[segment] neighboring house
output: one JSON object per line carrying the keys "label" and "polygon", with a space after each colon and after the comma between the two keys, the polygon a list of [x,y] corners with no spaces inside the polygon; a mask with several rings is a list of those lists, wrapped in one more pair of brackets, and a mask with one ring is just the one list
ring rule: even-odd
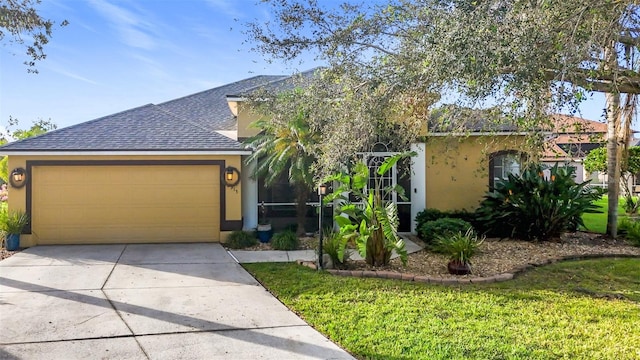
{"label": "neighboring house", "polygon": [[[13,181],[8,204],[11,210],[25,210],[32,220],[21,240],[23,246],[47,244],[221,241],[230,231],[253,228],[257,225],[259,204],[264,202],[270,217],[294,217],[292,193],[285,182],[266,189],[260,180],[251,179],[252,165],[242,161],[250,152],[240,141],[256,134],[256,130],[247,126],[256,119],[245,105],[242,95],[261,86],[287,88],[289,76],[257,76],[156,105],[150,104],[5,145],[0,148],[0,154],[9,156],[9,169],[24,177],[22,181]],[[442,125],[428,124],[422,142],[411,145],[418,154],[412,161],[393,170],[386,182],[404,186],[409,201],[398,200],[402,231],[415,231],[413,221],[417,212],[429,207],[443,210],[474,209],[495,180],[519,169],[519,151],[524,145],[524,136],[507,127],[478,123],[467,126],[465,134],[451,137],[451,131]],[[380,143],[365,155],[372,169],[394,150],[393,144]],[[313,196],[308,203],[318,202]]]}
{"label": "neighboring house", "polygon": [[[607,139],[607,124],[582,118],[563,115],[556,115],[552,118],[553,122],[552,138],[546,142],[541,162],[550,166],[557,164],[561,166],[568,166],[576,168],[576,182],[591,180],[592,185],[604,188],[608,185],[608,174],[597,172],[589,173],[584,169],[583,162],[591,150],[605,146]],[[640,176],[636,175],[629,179],[629,188],[635,193],[640,193]],[[629,141],[629,146],[637,146],[640,140],[632,137]],[[633,130],[631,135],[637,131]]]}
{"label": "neighboring house", "polygon": [[606,186],[606,175],[598,173],[588,173],[584,170],[583,161],[586,156],[593,149],[604,146],[607,138],[607,125],[599,122],[571,116],[563,115],[555,115],[551,118],[553,127],[550,132],[553,133],[552,137],[546,142],[541,161],[550,166],[557,164],[576,168],[576,182],[581,182],[591,179],[593,185]]}

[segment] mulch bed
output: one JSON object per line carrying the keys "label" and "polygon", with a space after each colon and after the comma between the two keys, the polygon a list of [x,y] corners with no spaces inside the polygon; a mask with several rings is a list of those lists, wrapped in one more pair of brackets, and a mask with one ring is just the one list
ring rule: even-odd
{"label": "mulch bed", "polygon": [[[569,257],[614,256],[618,255],[631,256],[640,256],[640,248],[628,245],[622,240],[609,239],[601,234],[583,232],[567,233],[559,239],[546,242],[529,242],[514,240],[486,239],[479,249],[477,255],[472,258],[472,274],[463,276],[454,276],[449,274],[446,267],[448,260],[445,256],[424,250],[408,255],[408,264],[404,267],[399,259],[395,259],[386,267],[372,268],[363,261],[347,261],[347,270],[369,270],[384,271],[421,276],[435,276],[443,278],[455,278],[460,279],[469,278],[488,277],[506,273],[512,273],[529,264],[543,264],[552,260]],[[300,241],[299,250],[315,249],[318,244],[318,239],[314,237],[302,237]],[[272,250],[271,243],[260,243],[244,250],[257,251]],[[10,251],[0,248],[0,261],[20,251]],[[408,236],[411,240],[422,246],[421,241],[416,236]]]}
{"label": "mulch bed", "polygon": [[12,251],[8,251],[3,247],[1,247],[0,250],[0,261],[5,259],[20,251],[22,250]]}
{"label": "mulch bed", "polygon": [[[448,257],[425,250],[409,255],[407,266],[403,266],[399,259],[392,260],[389,266],[381,268],[372,268],[362,261],[351,261],[347,263],[347,270],[368,270],[387,271],[424,276],[437,276],[445,278],[469,278],[488,277],[500,274],[517,272],[524,266],[531,264],[543,264],[553,260],[569,257],[587,257],[612,255],[640,256],[640,248],[628,245],[622,240],[609,239],[600,234],[581,232],[564,234],[560,239],[544,242],[530,242],[514,240],[487,239],[480,245],[478,253],[472,258],[472,274],[463,276],[450,275],[447,270]],[[420,240],[412,239],[415,243]]]}

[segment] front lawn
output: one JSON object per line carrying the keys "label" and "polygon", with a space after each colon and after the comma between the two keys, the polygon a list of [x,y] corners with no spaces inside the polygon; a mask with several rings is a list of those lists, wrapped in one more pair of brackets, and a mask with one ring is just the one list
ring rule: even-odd
{"label": "front lawn", "polygon": [[532,270],[511,281],[484,285],[444,286],[378,279],[337,277],[292,264],[245,264],[246,268],[284,303],[313,326],[358,358],[391,359],[634,359],[640,358],[640,259],[600,259],[560,263]]}
{"label": "front lawn", "polygon": [[[603,234],[606,233],[607,218],[608,204],[608,196],[603,196],[603,197],[594,203],[601,209],[602,213],[584,213],[582,217],[587,231],[601,233]],[[623,198],[619,198],[618,215],[620,217],[626,216],[623,205],[625,200]]]}

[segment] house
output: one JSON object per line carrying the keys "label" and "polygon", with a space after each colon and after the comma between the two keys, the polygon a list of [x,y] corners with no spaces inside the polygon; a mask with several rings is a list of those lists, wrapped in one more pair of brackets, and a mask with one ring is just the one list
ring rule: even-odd
{"label": "house", "polygon": [[[263,202],[272,217],[293,217],[292,195],[285,183],[269,188],[250,177],[254,164],[246,164],[244,158],[251,152],[240,142],[257,131],[247,126],[256,119],[240,95],[263,86],[287,88],[290,76],[256,76],[159,104],[150,104],[8,144],[0,148],[0,154],[7,155],[11,181],[9,209],[26,211],[32,220],[22,236],[22,246],[49,244],[223,241],[228,233],[234,230],[254,228],[258,222],[258,208]],[[464,136],[450,136],[452,132],[438,124],[428,124],[422,142],[411,145],[419,155],[391,172],[390,182],[404,187],[409,198],[406,202],[397,199],[401,220],[401,231],[415,231],[413,219],[418,212],[428,207],[444,210],[474,209],[494,181],[519,168],[520,151],[524,146],[524,135],[509,127],[488,126],[480,122],[469,126]],[[388,144],[378,144],[366,157],[372,167],[391,152]],[[310,204],[318,200],[311,197]]]}
{"label": "house", "polygon": [[552,128],[550,131],[554,135],[546,142],[541,161],[545,164],[552,166],[556,164],[573,167],[576,169],[576,182],[582,182],[591,179],[593,184],[606,186],[606,175],[597,173],[590,174],[584,170],[583,160],[591,150],[604,146],[607,138],[607,125],[599,122],[585,119],[578,117],[557,114],[552,117]]}

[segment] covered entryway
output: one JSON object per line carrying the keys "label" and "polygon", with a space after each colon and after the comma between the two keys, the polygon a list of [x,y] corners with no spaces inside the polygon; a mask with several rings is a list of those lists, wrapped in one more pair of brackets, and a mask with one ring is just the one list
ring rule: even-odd
{"label": "covered entryway", "polygon": [[38,164],[31,168],[31,199],[26,200],[30,205],[32,223],[31,232],[37,244],[135,243],[148,242],[203,242],[220,240],[221,201],[220,196],[220,165],[167,165],[152,163],[121,162],[90,165],[77,164],[61,165]]}

